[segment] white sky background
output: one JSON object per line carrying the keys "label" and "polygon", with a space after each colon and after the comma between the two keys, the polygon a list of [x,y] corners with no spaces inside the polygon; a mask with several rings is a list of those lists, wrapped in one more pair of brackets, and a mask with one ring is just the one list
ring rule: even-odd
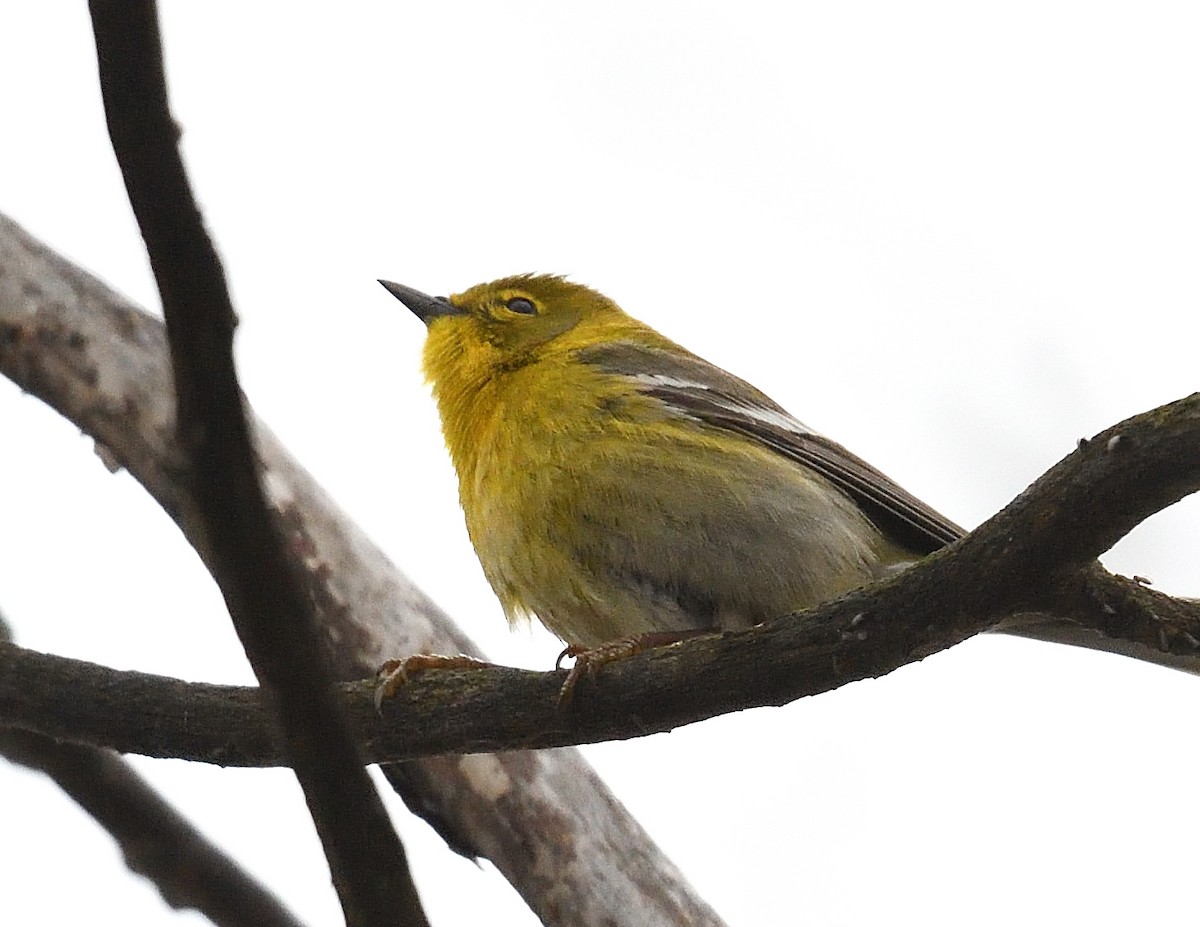
{"label": "white sky background", "polygon": [[[367,531],[499,661],[546,669],[559,646],[544,632],[509,634],[466,539],[433,405],[417,371],[423,327],[374,282],[382,275],[439,295],[517,271],[561,272],[594,286],[692,349],[741,375],[968,527],[991,515],[1087,434],[1196,389],[1200,229],[1200,15],[1191,4],[609,3],[601,4],[167,4],[164,29],[174,113],[184,129],[185,154],[243,319],[237,346],[243,383],[256,409]],[[586,749],[613,789],[730,924],[1193,923],[1199,757],[1193,736],[1200,680],[1123,659],[1009,639],[981,639],[878,679],[783,708],[745,712],[649,739]],[[200,681],[249,682],[252,678],[211,581],[175,528],[126,474],[109,475],[77,430],[3,380],[0,384],[0,606],[25,646]],[[0,148],[0,210],[143,305],[158,303],[105,134],[84,4],[7,4],[0,31],[6,138]],[[41,777],[0,763],[0,884],[6,921],[57,924],[82,915],[134,925],[177,922],[147,883],[127,874],[110,840]],[[299,791],[288,774],[134,759],[170,798],[314,925],[340,917]],[[495,872],[457,859],[397,801],[390,801],[434,924],[532,925],[535,919]],[[1198,505],[1187,501],[1143,526],[1104,561],[1175,593],[1198,595]]]}

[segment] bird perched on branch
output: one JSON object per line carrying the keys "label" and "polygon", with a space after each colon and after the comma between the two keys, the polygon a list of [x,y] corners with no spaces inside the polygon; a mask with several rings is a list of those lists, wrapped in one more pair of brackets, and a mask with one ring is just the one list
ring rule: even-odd
{"label": "bird perched on branch", "polygon": [[688,351],[622,311],[609,297],[560,277],[524,275],[482,284],[450,298],[434,298],[402,285],[380,281],[429,327],[423,357],[458,480],[467,529],[483,568],[510,621],[533,615],[567,643],[584,648],[651,633],[744,628],[831,598],[957,539],[963,531],[841,446],[812,431],[753,386]]}
{"label": "bird perched on branch", "polygon": [[[556,276],[519,275],[476,286],[456,296],[435,298],[397,283],[379,281],[428,326],[423,365],[432,388],[458,481],[468,531],[487,578],[511,622],[534,615],[577,654],[617,641],[663,642],[707,630],[745,628],[819,603],[911,563],[963,536],[963,530],[840,445],[810,429],[750,384],[693,354],[629,315],[599,292]],[[1028,617],[1004,626],[1006,633],[1118,652],[1129,648],[1061,620]]]}

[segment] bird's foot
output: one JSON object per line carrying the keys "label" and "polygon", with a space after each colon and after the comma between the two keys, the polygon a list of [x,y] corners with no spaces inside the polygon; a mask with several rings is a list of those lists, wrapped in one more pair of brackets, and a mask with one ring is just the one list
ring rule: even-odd
{"label": "bird's foot", "polygon": [[463,669],[477,669],[491,667],[495,665],[466,655],[415,654],[402,659],[387,660],[376,673],[377,685],[375,692],[375,708],[379,711],[384,700],[391,697],[414,676],[428,670]]}
{"label": "bird's foot", "polygon": [[573,658],[574,662],[559,692],[559,705],[564,707],[570,704],[579,681],[585,674],[590,679],[595,677],[600,668],[609,663],[628,658],[647,649],[673,644],[700,635],[712,633],[713,629],[704,628],[691,630],[652,632],[615,639],[594,647],[579,645],[569,645],[560,653],[555,666],[557,671],[565,658]]}

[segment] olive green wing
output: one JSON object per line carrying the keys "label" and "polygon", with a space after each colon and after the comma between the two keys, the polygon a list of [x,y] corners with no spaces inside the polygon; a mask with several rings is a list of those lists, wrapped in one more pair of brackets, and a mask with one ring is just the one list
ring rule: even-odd
{"label": "olive green wing", "polygon": [[609,373],[627,377],[636,384],[639,391],[658,400],[679,415],[746,438],[821,474],[858,504],[879,529],[899,543],[919,554],[930,553],[964,536],[964,530],[903,489],[891,479],[837,443],[813,431],[752,385],[708,362],[679,348],[672,352],[627,340],[579,349],[578,358]]}

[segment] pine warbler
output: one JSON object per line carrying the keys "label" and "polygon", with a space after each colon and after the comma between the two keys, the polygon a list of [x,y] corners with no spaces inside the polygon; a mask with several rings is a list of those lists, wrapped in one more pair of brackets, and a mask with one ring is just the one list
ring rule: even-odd
{"label": "pine warbler", "polygon": [[467,528],[487,578],[511,621],[533,615],[570,645],[591,649],[618,638],[709,629],[744,628],[824,601],[954,541],[963,531],[850,452],[805,426],[753,386],[696,356],[622,311],[610,298],[559,277],[524,275],[482,284],[449,298],[434,298],[399,284],[379,281],[429,327],[423,360],[458,479]]}

